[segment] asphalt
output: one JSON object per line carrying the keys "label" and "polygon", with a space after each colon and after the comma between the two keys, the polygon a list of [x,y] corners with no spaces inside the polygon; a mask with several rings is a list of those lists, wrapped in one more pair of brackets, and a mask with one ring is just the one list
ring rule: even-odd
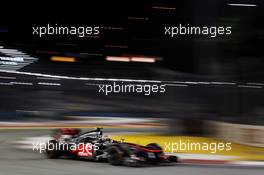
{"label": "asphalt", "polygon": [[18,149],[11,145],[10,142],[15,141],[24,137],[28,137],[41,135],[50,133],[46,130],[0,130],[0,175],[72,175],[72,174],[79,175],[127,175],[143,174],[146,175],[170,175],[174,174],[183,175],[263,175],[263,171],[264,169],[255,167],[224,166],[195,165],[177,164],[166,165],[146,167],[134,167],[112,166],[106,163],[99,163],[87,161],[64,159],[54,159],[56,160],[47,159],[41,154],[27,150]]}

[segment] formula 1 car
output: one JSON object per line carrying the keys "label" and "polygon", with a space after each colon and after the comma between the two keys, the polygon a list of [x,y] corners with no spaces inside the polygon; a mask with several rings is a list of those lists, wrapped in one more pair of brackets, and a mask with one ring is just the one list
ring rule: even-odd
{"label": "formula 1 car", "polygon": [[113,140],[103,135],[102,128],[98,128],[94,130],[82,133],[76,129],[70,129],[66,128],[57,130],[53,135],[51,140],[46,144],[46,156],[49,158],[58,158],[64,156],[69,156],[67,157],[86,159],[96,161],[104,161],[108,162],[113,165],[120,165],[139,166],[145,164],[153,164],[162,163],[177,162],[177,156],[166,156],[161,148],[158,144],[154,143],[149,144],[145,146]]}

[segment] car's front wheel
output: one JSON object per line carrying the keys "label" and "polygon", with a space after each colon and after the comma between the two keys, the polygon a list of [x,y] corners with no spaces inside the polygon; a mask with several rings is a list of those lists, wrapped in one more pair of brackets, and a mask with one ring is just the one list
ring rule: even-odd
{"label": "car's front wheel", "polygon": [[109,163],[112,165],[121,165],[123,161],[123,152],[116,146],[112,146],[114,147],[109,148],[108,153],[108,158],[107,158]]}

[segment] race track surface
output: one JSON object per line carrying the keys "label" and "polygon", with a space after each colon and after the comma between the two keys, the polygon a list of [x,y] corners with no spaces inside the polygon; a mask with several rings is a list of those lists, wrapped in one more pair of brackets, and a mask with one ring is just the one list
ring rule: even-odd
{"label": "race track surface", "polygon": [[23,137],[34,136],[40,135],[47,134],[47,131],[43,130],[36,131],[16,130],[18,131],[10,130],[1,130],[0,141],[0,175],[74,175],[122,175],[136,175],[140,174],[149,175],[219,175],[263,175],[264,168],[248,167],[231,166],[233,167],[217,166],[191,165],[178,164],[158,166],[146,167],[134,167],[112,166],[106,163],[100,163],[85,161],[64,159],[52,160],[47,159],[42,155],[38,153],[27,150],[17,149],[9,143]]}

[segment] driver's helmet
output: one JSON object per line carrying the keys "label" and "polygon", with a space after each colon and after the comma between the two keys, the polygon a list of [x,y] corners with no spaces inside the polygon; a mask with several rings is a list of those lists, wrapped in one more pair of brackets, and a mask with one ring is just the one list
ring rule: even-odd
{"label": "driver's helmet", "polygon": [[111,142],[111,138],[107,135],[103,135],[102,137],[102,141],[107,142]]}

